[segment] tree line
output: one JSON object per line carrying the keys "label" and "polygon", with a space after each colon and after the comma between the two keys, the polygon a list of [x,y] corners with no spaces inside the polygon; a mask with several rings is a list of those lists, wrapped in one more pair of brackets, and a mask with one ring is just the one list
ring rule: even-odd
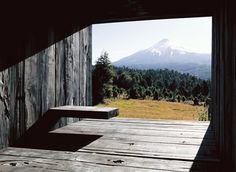
{"label": "tree line", "polygon": [[207,104],[210,94],[210,80],[203,80],[191,75],[177,72],[177,71],[165,69],[147,69],[149,70],[132,69],[125,67],[114,67],[110,61],[108,57],[108,53],[104,52],[97,61],[93,68],[93,100],[94,104],[103,103],[105,98],[123,98],[142,99],[146,99],[163,100],[175,102],[193,101],[196,106],[201,102],[206,102]]}

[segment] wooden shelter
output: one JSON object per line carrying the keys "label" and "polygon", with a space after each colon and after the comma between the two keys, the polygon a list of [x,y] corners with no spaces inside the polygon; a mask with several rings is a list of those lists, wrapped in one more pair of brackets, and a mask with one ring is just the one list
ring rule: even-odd
{"label": "wooden shelter", "polygon": [[[91,63],[92,29],[91,24],[124,21],[186,17],[212,16],[213,20],[212,45],[212,85],[213,111],[212,126],[215,132],[216,143],[222,169],[226,169],[229,171],[236,171],[236,25],[235,4],[233,0],[200,0],[196,1],[181,0],[177,1],[141,0],[126,0],[112,1],[104,0],[96,1],[89,0],[85,1],[76,1],[50,2],[44,3],[41,1],[25,3],[21,1],[13,4],[1,4],[1,25],[0,32],[1,36],[0,79],[0,149],[11,145],[31,127],[49,108],[64,105],[91,105],[92,101],[91,85]],[[76,119],[69,118],[60,120],[57,126],[63,126],[70,122],[76,121]]]}

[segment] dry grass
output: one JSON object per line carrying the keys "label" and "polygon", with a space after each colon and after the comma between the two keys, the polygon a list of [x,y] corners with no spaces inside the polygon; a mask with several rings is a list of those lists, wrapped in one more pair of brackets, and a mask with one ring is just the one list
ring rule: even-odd
{"label": "dry grass", "polygon": [[143,100],[131,99],[127,100],[123,99],[108,99],[110,100],[106,100],[106,104],[100,104],[99,106],[115,107],[119,108],[120,112],[119,117],[135,118],[156,119],[164,119],[185,120],[200,120],[199,115],[200,113],[204,111],[204,106],[194,106],[189,104],[173,102],[162,101],[148,100]]}

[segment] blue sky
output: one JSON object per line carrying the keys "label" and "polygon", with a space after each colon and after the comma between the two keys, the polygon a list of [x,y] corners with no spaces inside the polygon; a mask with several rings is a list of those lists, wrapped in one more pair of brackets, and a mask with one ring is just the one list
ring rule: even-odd
{"label": "blue sky", "polygon": [[154,44],[165,38],[166,38],[180,46],[193,51],[200,52],[211,53],[212,22],[212,17],[202,17],[200,18],[188,18],[174,19],[156,20],[152,20],[129,22],[110,23],[104,24],[99,24],[93,25],[92,42],[93,42],[92,51],[93,63],[95,63],[96,59],[100,56],[103,51],[107,51],[112,62],[116,61],[124,57],[132,54],[140,50],[148,48]]}

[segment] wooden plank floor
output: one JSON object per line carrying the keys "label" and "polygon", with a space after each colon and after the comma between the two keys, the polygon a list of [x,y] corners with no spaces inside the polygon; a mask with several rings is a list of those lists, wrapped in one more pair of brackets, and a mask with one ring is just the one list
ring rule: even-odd
{"label": "wooden plank floor", "polygon": [[143,171],[147,172],[158,171],[202,171],[215,171],[219,170],[219,160],[217,159],[215,141],[213,136],[214,132],[208,128],[209,124],[208,122],[152,120],[117,118],[113,118],[108,120],[88,119],[83,120],[53,131],[45,135],[37,137],[34,141],[20,147],[10,147],[0,152],[0,172],[5,171],[22,171],[26,172],[37,171],[53,172],[58,171],[99,171],[103,172],[118,171]]}

